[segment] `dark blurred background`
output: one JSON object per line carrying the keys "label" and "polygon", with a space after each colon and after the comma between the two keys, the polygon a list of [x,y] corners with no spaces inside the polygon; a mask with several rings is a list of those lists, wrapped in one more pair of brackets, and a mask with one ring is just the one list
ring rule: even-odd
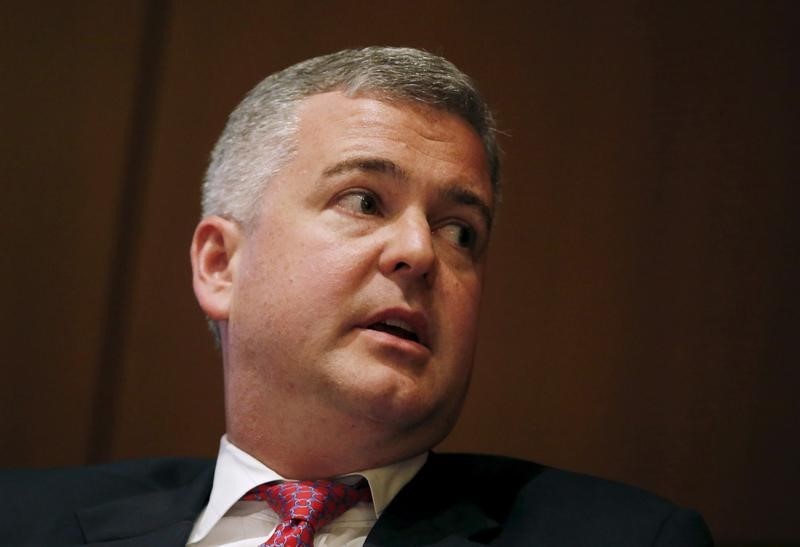
{"label": "dark blurred background", "polygon": [[477,1],[325,2],[278,0],[267,2],[168,1],[3,3],[0,13],[0,105],[2,164],[2,384],[0,388],[0,465],[57,466],[157,455],[214,455],[223,426],[220,364],[191,291],[188,245],[199,211],[199,186],[209,152],[232,107],[261,77],[297,61],[350,46],[374,44],[411,45],[443,54],[476,78],[498,114],[507,158],[505,200],[493,244],[475,378],[461,422],[440,449],[508,454],[640,485],[702,511],[721,545],[800,545],[800,441],[798,437],[799,220],[798,215],[798,37],[800,2],[481,2]]}

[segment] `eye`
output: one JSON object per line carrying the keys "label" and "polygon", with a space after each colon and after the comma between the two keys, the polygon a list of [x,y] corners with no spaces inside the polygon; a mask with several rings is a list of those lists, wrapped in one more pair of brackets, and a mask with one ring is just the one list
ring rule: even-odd
{"label": "eye", "polygon": [[351,213],[362,215],[377,215],[380,211],[378,198],[370,192],[360,190],[346,194],[340,198],[337,205]]}
{"label": "eye", "polygon": [[454,245],[461,248],[472,250],[476,248],[477,242],[477,232],[470,226],[458,223],[450,223],[439,229],[440,233]]}

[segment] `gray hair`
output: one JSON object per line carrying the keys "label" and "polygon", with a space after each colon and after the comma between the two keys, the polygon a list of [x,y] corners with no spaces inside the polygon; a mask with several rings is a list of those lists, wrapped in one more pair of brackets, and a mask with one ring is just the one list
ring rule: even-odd
{"label": "gray hair", "polygon": [[203,185],[203,216],[219,215],[234,219],[247,226],[252,225],[265,183],[290,161],[296,149],[297,107],[302,100],[312,95],[338,90],[351,97],[365,95],[385,101],[408,101],[446,111],[461,117],[473,127],[482,140],[485,149],[494,195],[499,196],[500,166],[499,150],[495,137],[496,128],[493,116],[472,80],[446,59],[428,52],[410,48],[382,47],[369,47],[361,49],[350,49],[306,60],[269,76],[253,88],[231,114],[226,126],[213,151]]}

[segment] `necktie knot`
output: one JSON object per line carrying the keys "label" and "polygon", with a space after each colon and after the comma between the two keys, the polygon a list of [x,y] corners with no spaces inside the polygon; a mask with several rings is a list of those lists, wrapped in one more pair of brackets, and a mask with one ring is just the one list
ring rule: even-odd
{"label": "necktie knot", "polygon": [[327,480],[315,481],[291,481],[257,486],[243,496],[244,500],[263,500],[280,516],[281,522],[264,545],[312,545],[315,532],[339,516],[360,501],[371,501],[370,489],[364,480],[353,486]]}

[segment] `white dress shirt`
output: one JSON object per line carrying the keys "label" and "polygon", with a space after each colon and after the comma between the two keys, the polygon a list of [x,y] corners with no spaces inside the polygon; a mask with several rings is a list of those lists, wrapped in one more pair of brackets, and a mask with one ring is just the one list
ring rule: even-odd
{"label": "white dress shirt", "polygon": [[[264,483],[285,479],[256,459],[235,446],[223,435],[217,460],[212,490],[208,504],[195,522],[187,545],[193,547],[256,547],[269,537],[279,522],[279,518],[265,501],[240,501],[241,497],[254,487]],[[372,503],[359,503],[322,528],[315,534],[314,547],[362,547],[369,532],[384,509],[399,491],[408,483],[424,464],[427,458],[427,452],[416,457],[387,466],[345,475],[355,482],[363,477],[367,480],[372,494]]]}

